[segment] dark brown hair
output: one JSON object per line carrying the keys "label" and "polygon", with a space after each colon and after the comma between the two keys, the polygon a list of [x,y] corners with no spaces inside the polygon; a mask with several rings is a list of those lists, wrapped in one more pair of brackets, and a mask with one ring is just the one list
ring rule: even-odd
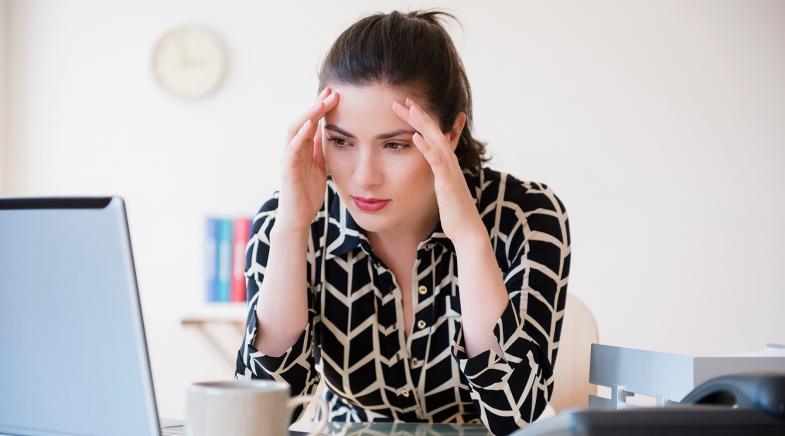
{"label": "dark brown hair", "polygon": [[365,86],[380,83],[392,86],[411,86],[427,104],[427,109],[435,114],[443,132],[447,132],[460,112],[466,113],[466,122],[455,151],[462,169],[476,174],[489,159],[485,157],[485,144],[472,137],[472,101],[470,85],[461,60],[449,35],[440,21],[443,16],[459,21],[451,14],[438,10],[403,12],[396,11],[386,14],[379,13],[361,19],[345,30],[332,45],[322,64],[319,74],[319,92],[330,83],[340,83],[359,86]]}

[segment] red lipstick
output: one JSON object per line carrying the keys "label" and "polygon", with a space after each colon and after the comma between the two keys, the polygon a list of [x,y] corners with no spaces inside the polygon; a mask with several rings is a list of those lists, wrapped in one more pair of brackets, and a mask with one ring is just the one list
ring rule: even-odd
{"label": "red lipstick", "polygon": [[387,199],[371,198],[367,198],[356,196],[351,196],[356,206],[360,209],[367,212],[372,212],[380,210],[386,206],[391,200]]}

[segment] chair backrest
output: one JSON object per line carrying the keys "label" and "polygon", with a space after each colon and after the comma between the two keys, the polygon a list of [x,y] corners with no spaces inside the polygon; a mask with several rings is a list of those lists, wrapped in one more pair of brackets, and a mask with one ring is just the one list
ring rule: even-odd
{"label": "chair backrest", "polygon": [[579,407],[588,407],[588,395],[596,395],[596,387],[589,383],[589,375],[591,348],[591,344],[598,342],[598,330],[596,321],[592,313],[582,300],[570,294],[567,299],[559,345],[559,349],[554,370],[555,377],[553,394],[550,403],[557,412],[568,408]]}

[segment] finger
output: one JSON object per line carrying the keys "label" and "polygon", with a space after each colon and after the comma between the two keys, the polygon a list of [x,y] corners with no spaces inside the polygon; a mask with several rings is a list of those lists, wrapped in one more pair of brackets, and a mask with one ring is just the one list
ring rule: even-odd
{"label": "finger", "polygon": [[426,160],[429,164],[435,176],[439,176],[444,170],[444,160],[441,154],[418,133],[415,133],[412,138],[415,145],[424,156]]}
{"label": "finger", "polygon": [[[408,123],[418,132],[427,139],[436,144],[440,144],[441,138],[437,135],[432,137],[426,136],[423,130],[427,128],[429,123],[433,123],[432,119],[423,119],[418,117],[412,109],[411,105],[407,99],[408,106],[406,106],[397,102],[393,102],[393,110],[399,117]],[[434,128],[438,130],[438,126]]]}
{"label": "finger", "polygon": [[305,121],[296,134],[292,139],[289,144],[289,153],[290,155],[294,154],[299,155],[303,148],[303,144],[311,141],[308,141],[310,135],[312,137],[313,133],[311,131],[312,123],[309,119]]}
{"label": "finger", "polygon": [[337,105],[340,99],[340,95],[337,91],[333,91],[324,100],[324,106],[323,113],[320,115],[322,116],[334,109]]}
{"label": "finger", "polygon": [[408,124],[417,131],[417,127],[415,125],[415,121],[411,119],[411,115],[409,111],[409,108],[395,101],[394,100],[392,107],[394,113],[400,118]]}
{"label": "finger", "polygon": [[[416,131],[415,135],[419,134],[420,140],[425,140],[423,146],[423,150],[431,150],[431,143],[425,139],[420,131],[420,127],[423,123],[416,120],[410,110],[410,106],[405,106],[397,102],[393,102],[393,111],[403,120],[410,124]],[[407,102],[408,105],[408,99]]]}
{"label": "finger", "polygon": [[287,138],[288,138],[290,142],[299,131],[302,127],[306,120],[312,119],[323,110],[324,102],[320,99],[315,105],[311,107],[308,111],[300,116],[295,122],[291,124],[288,130]]}
{"label": "finger", "polygon": [[410,115],[407,107],[396,101],[393,101],[392,108],[394,113],[400,118],[408,123],[409,123],[409,119]]}
{"label": "finger", "polygon": [[317,127],[316,131],[313,138],[313,153],[312,153],[314,161],[321,167],[324,168],[325,166],[325,161],[323,153],[322,144],[322,128],[321,123]]}
{"label": "finger", "polygon": [[330,92],[331,91],[329,87],[325,87],[318,96],[317,98],[320,99],[324,99]]}
{"label": "finger", "polygon": [[336,107],[339,99],[339,95],[335,92],[331,92],[325,99],[320,101],[308,115],[308,120],[309,118],[315,127],[316,125],[321,118]]}
{"label": "finger", "polygon": [[452,150],[449,146],[449,142],[437,123],[426,112],[410,99],[406,97],[406,102],[408,106],[409,118],[414,128],[429,142],[433,145],[438,147],[440,152],[444,152],[448,151],[452,154]]}
{"label": "finger", "polygon": [[314,122],[324,114],[324,100],[329,98],[333,91],[327,86],[319,95],[315,104],[307,111],[295,120],[290,126],[288,130],[288,139],[291,140],[295,135],[306,119],[312,119]]}

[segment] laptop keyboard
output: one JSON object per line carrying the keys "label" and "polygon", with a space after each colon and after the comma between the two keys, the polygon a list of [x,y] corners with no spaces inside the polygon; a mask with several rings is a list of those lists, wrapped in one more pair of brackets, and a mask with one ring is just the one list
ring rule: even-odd
{"label": "laptop keyboard", "polygon": [[[180,436],[184,435],[184,426],[180,425],[181,426],[163,427],[161,429],[161,436]],[[307,436],[307,433],[300,432],[296,431],[290,431],[289,436]],[[0,432],[0,436],[12,436],[1,433]]]}
{"label": "laptop keyboard", "polygon": [[[185,434],[183,425],[176,426],[161,427],[161,436],[180,436]],[[308,434],[296,431],[290,431],[290,436],[305,436]]]}

